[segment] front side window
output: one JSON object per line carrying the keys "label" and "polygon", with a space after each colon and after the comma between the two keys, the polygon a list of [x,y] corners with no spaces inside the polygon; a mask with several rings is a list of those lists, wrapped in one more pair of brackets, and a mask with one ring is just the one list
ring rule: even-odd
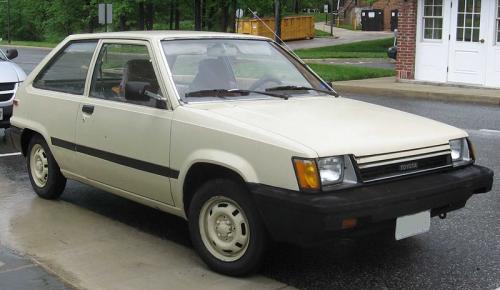
{"label": "front side window", "polygon": [[456,40],[464,42],[479,42],[480,34],[481,10],[481,0],[458,0],[458,6]]}
{"label": "front side window", "polygon": [[87,75],[91,60],[97,45],[97,41],[93,41],[89,42],[76,42],[70,43],[45,66],[33,82],[33,86],[37,88],[61,92],[79,95],[83,95]]}
{"label": "front side window", "polygon": [[[180,97],[186,102],[228,99],[269,98],[269,96],[258,93],[268,91],[283,93],[278,87],[290,86],[326,89],[319,79],[313,75],[292,57],[270,42],[257,40],[225,39],[195,39],[191,40],[174,40],[162,41],[163,48],[175,85]],[[247,94],[225,95],[221,98],[210,92],[216,90],[250,90],[254,92]],[[308,95],[317,93],[305,90],[306,91],[287,91],[286,94],[297,95]]]}
{"label": "front side window", "polygon": [[145,45],[127,44],[104,44],[101,50],[94,69],[91,87],[90,96],[91,97],[152,107],[160,107],[159,100],[162,99],[159,85],[148,49]]}
{"label": "front side window", "polygon": [[430,40],[442,40],[443,20],[443,0],[425,0],[424,2],[423,25],[424,27],[423,32],[424,30],[423,38]]}

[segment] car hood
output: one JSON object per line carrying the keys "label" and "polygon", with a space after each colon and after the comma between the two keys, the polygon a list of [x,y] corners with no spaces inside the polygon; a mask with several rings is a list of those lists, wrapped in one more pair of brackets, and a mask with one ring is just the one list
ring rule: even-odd
{"label": "car hood", "polygon": [[0,61],[0,83],[11,82],[21,82],[25,80],[26,76],[26,75],[22,69],[16,64],[12,62],[8,61]]}
{"label": "car hood", "polygon": [[312,149],[320,156],[327,156],[345,154],[352,154],[359,156],[407,150],[448,143],[452,139],[468,136],[463,130],[419,116],[380,106],[345,98],[321,97],[295,97],[288,100],[271,100],[206,103],[197,106],[227,118],[269,131],[299,143]]}

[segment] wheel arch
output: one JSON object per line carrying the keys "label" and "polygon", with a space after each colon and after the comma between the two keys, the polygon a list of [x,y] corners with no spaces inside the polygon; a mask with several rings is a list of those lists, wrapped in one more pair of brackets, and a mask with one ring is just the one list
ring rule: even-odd
{"label": "wheel arch", "polygon": [[227,164],[223,164],[219,162],[215,162],[210,160],[199,160],[191,164],[188,169],[182,177],[182,194],[183,208],[187,218],[188,217],[189,207],[192,199],[197,189],[202,185],[210,180],[218,178],[225,178],[233,180],[246,186],[246,182],[254,182],[256,176],[250,177],[242,173],[241,168],[239,169]]}

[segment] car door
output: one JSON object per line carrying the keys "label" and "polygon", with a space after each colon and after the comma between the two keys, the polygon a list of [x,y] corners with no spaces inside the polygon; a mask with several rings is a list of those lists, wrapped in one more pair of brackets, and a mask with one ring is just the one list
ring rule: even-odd
{"label": "car door", "polygon": [[177,172],[169,168],[170,135],[172,112],[162,99],[166,91],[158,74],[159,70],[149,42],[143,41],[106,40],[101,42],[98,55],[96,55],[88,97],[81,105],[76,123],[77,157],[83,160],[85,177],[99,183],[156,201],[173,205],[169,177],[176,177]]}
{"label": "car door", "polygon": [[[26,87],[24,94],[26,95],[25,100],[30,103],[29,111],[22,113],[30,118],[38,125],[33,128],[45,135],[47,143],[51,146],[51,150],[62,170],[76,174],[82,174],[80,165],[75,159],[74,145],[75,139],[75,122],[80,103],[85,99],[84,93],[90,65],[98,44],[98,40],[80,40],[69,42],[61,48],[39,72],[34,72],[36,76],[31,85]],[[22,111],[24,107],[21,103],[18,107]]]}

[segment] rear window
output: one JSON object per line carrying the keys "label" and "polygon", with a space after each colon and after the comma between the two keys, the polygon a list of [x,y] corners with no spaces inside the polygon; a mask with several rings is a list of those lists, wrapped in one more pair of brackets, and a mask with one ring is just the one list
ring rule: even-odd
{"label": "rear window", "polygon": [[42,70],[38,75],[33,83],[34,87],[42,89],[80,95],[84,94],[85,83],[91,60],[97,45],[97,40],[81,42],[81,41],[70,43],[55,56]]}

